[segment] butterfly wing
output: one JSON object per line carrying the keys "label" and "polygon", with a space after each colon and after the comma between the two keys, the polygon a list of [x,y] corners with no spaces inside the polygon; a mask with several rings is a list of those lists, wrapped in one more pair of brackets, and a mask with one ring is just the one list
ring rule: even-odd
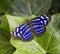
{"label": "butterfly wing", "polygon": [[14,36],[19,38],[24,41],[29,41],[33,39],[34,38],[32,34],[31,30],[28,24],[24,24],[16,28],[13,34],[14,34]]}
{"label": "butterfly wing", "polygon": [[45,15],[38,17],[32,20],[30,23],[33,29],[33,32],[37,35],[39,35],[45,32],[46,30],[46,25],[47,25],[49,20],[47,16]]}
{"label": "butterfly wing", "polygon": [[26,23],[27,24],[23,24],[15,29],[13,33],[14,36],[19,38],[24,41],[29,41],[33,39],[34,37],[33,38],[33,33],[37,35],[39,35],[45,32],[46,28],[45,28],[49,21],[49,17],[45,15],[38,17],[28,22],[28,24]]}
{"label": "butterfly wing", "polygon": [[49,23],[50,19],[51,18],[47,15],[44,15],[40,16],[41,21],[43,21],[43,25],[45,26]]}
{"label": "butterfly wing", "polygon": [[36,25],[40,25],[40,27],[46,26],[47,25],[49,21],[49,17],[47,15],[43,15],[39,17],[37,17],[31,20],[31,22],[33,26]]}
{"label": "butterfly wing", "polygon": [[32,25],[33,31],[35,35],[40,35],[44,33],[45,33],[46,29],[45,25],[44,27],[42,27],[39,25]]}

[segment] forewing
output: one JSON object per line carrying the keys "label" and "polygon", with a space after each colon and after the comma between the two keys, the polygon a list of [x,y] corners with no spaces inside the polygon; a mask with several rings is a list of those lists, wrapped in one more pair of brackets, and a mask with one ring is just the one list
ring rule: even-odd
{"label": "forewing", "polygon": [[40,27],[45,26],[48,24],[50,18],[46,15],[41,15],[43,16],[37,17],[35,18],[30,21],[31,24],[32,22],[32,25],[40,25]]}
{"label": "forewing", "polygon": [[34,38],[32,34],[31,30],[28,24],[24,24],[20,26],[15,29],[15,35],[13,35],[19,38],[24,41],[30,41]]}
{"label": "forewing", "polygon": [[44,32],[45,34],[46,29],[44,23],[44,22],[41,17],[40,17],[33,19],[30,23],[32,29],[34,33],[34,34],[39,35],[43,34]]}

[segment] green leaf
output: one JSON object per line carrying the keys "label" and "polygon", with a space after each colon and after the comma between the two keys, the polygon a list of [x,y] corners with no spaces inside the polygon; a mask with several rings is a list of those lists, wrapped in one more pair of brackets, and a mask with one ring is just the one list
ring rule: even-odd
{"label": "green leaf", "polygon": [[47,13],[51,5],[52,1],[53,0],[41,0],[43,1],[39,0],[14,0],[12,6],[10,13],[14,14],[13,15],[26,16],[37,15],[41,15],[42,13],[42,15]]}
{"label": "green leaf", "polygon": [[9,27],[9,26],[7,18],[4,16],[2,20],[2,23],[0,25],[0,54],[12,54],[15,49],[11,44],[10,42],[10,38],[11,36],[9,30],[10,32]]}
{"label": "green leaf", "polygon": [[[12,54],[47,54],[45,53],[52,54],[56,54],[54,53],[59,54],[60,54],[60,26],[59,28],[60,20],[60,14],[56,14],[54,15],[53,15],[51,20],[47,27],[46,31],[41,37],[37,37],[33,40],[29,42],[24,42],[19,39],[17,39],[13,37],[12,36],[10,43],[11,41],[11,43],[16,49],[16,51]],[[13,32],[13,28],[15,29],[15,27],[21,25],[21,24],[26,22],[27,18],[21,17],[19,17],[15,16],[17,17],[13,16],[7,15],[6,16],[10,24],[10,28],[11,28]],[[32,18],[35,17],[34,15]],[[11,22],[16,22],[14,23]],[[14,27],[11,26],[13,25]],[[13,20],[10,20],[11,19]]]}
{"label": "green leaf", "polygon": [[10,9],[12,4],[12,0],[0,0],[0,13],[1,13],[9,12],[9,8]]}
{"label": "green leaf", "polygon": [[[10,1],[6,0],[7,1],[3,0],[1,1],[0,2],[0,12],[4,12],[9,11],[7,12],[14,14],[12,15],[26,16],[24,17],[20,17],[8,15],[7,14],[5,18],[4,16],[1,26],[0,24],[0,54],[12,54],[12,53],[15,54],[60,54],[60,29],[59,25],[60,23],[59,18],[60,20],[59,16],[60,18],[60,14],[57,14],[52,16],[52,20],[51,21],[47,27],[47,29],[45,33],[45,34],[40,37],[36,37],[35,39],[30,42],[23,42],[20,40],[12,37],[10,42],[10,38],[11,36],[10,31],[12,33],[16,26],[18,26],[24,23],[26,23],[28,18],[31,19],[35,17],[37,15],[41,15],[42,13],[42,15],[47,13],[50,7],[52,0],[42,0],[44,1],[39,0],[35,1],[37,0],[20,0],[16,1],[18,0],[13,0],[12,7],[13,8],[9,9],[10,8],[11,0]],[[13,52],[15,49],[16,47],[16,51],[13,53]],[[10,43],[11,41],[11,45]]]}
{"label": "green leaf", "polygon": [[50,11],[55,14],[56,13],[60,13],[60,0],[53,0],[53,1],[51,5]]}
{"label": "green leaf", "polygon": [[[7,18],[9,23],[10,28],[10,32],[12,32],[16,27],[17,26],[21,25],[22,23],[26,23],[27,19],[26,17],[19,17],[10,15],[6,15]],[[30,18],[29,16],[28,18]]]}

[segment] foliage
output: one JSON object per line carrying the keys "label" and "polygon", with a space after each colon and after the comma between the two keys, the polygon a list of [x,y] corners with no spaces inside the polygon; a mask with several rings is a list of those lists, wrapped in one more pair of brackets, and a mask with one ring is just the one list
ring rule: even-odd
{"label": "foliage", "polygon": [[[0,54],[60,54],[60,5],[59,7],[60,1],[58,0],[41,0],[43,1],[39,0],[1,0],[0,3],[0,13],[4,13],[6,14],[2,17],[2,21],[0,25]],[[46,14],[49,13],[51,16],[51,20],[47,27],[46,32],[40,37],[35,37],[34,40],[33,40],[29,42],[24,42],[20,40],[13,37],[11,36],[13,35],[11,35],[16,26],[18,26],[28,21],[27,20],[27,19],[31,19],[37,16],[43,15]],[[15,49],[16,47],[16,51]]]}

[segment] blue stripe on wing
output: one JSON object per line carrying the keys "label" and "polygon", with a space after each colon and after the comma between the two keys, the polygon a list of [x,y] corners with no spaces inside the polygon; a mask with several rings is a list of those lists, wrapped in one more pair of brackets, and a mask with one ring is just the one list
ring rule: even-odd
{"label": "blue stripe on wing", "polygon": [[45,26],[48,24],[49,18],[48,16],[44,15],[42,16],[40,16],[42,20],[43,21]]}
{"label": "blue stripe on wing", "polygon": [[30,33],[29,33],[23,37],[26,41],[27,40],[31,38],[32,38],[32,34]]}
{"label": "blue stripe on wing", "polygon": [[16,28],[14,32],[14,36],[19,38],[23,40],[24,41],[28,41],[33,39],[33,36],[30,28],[28,24],[22,24],[22,25]]}
{"label": "blue stripe on wing", "polygon": [[21,37],[21,34],[19,32],[19,27],[15,28],[15,29],[13,33],[14,36],[17,37]]}
{"label": "blue stripe on wing", "polygon": [[26,41],[31,40],[33,37],[31,30],[28,24],[23,30],[22,39]]}
{"label": "blue stripe on wing", "polygon": [[40,34],[45,32],[45,27],[41,27],[40,25],[32,25],[32,27],[34,30],[35,34],[39,35]]}
{"label": "blue stripe on wing", "polygon": [[43,28],[35,29],[36,34],[40,34],[45,32],[45,27],[41,27]]}
{"label": "blue stripe on wing", "polygon": [[49,19],[46,15],[42,15],[44,16],[37,17],[32,20],[31,21],[32,25],[37,25],[37,24],[41,26],[42,28],[42,26],[46,26],[48,22],[48,18]]}
{"label": "blue stripe on wing", "polygon": [[[40,25],[40,27],[43,27],[44,26],[44,22],[43,19],[40,18],[42,17],[38,17],[34,19],[31,21],[31,23],[33,26],[36,25]],[[36,20],[39,18],[40,20]]]}
{"label": "blue stripe on wing", "polygon": [[28,24],[23,24],[19,26],[20,30],[23,30],[27,25]]}
{"label": "blue stripe on wing", "polygon": [[38,17],[31,21],[31,25],[34,31],[34,33],[38,35],[45,32],[45,28],[46,22],[44,21],[48,19],[44,19],[46,18],[42,16],[40,17]]}

